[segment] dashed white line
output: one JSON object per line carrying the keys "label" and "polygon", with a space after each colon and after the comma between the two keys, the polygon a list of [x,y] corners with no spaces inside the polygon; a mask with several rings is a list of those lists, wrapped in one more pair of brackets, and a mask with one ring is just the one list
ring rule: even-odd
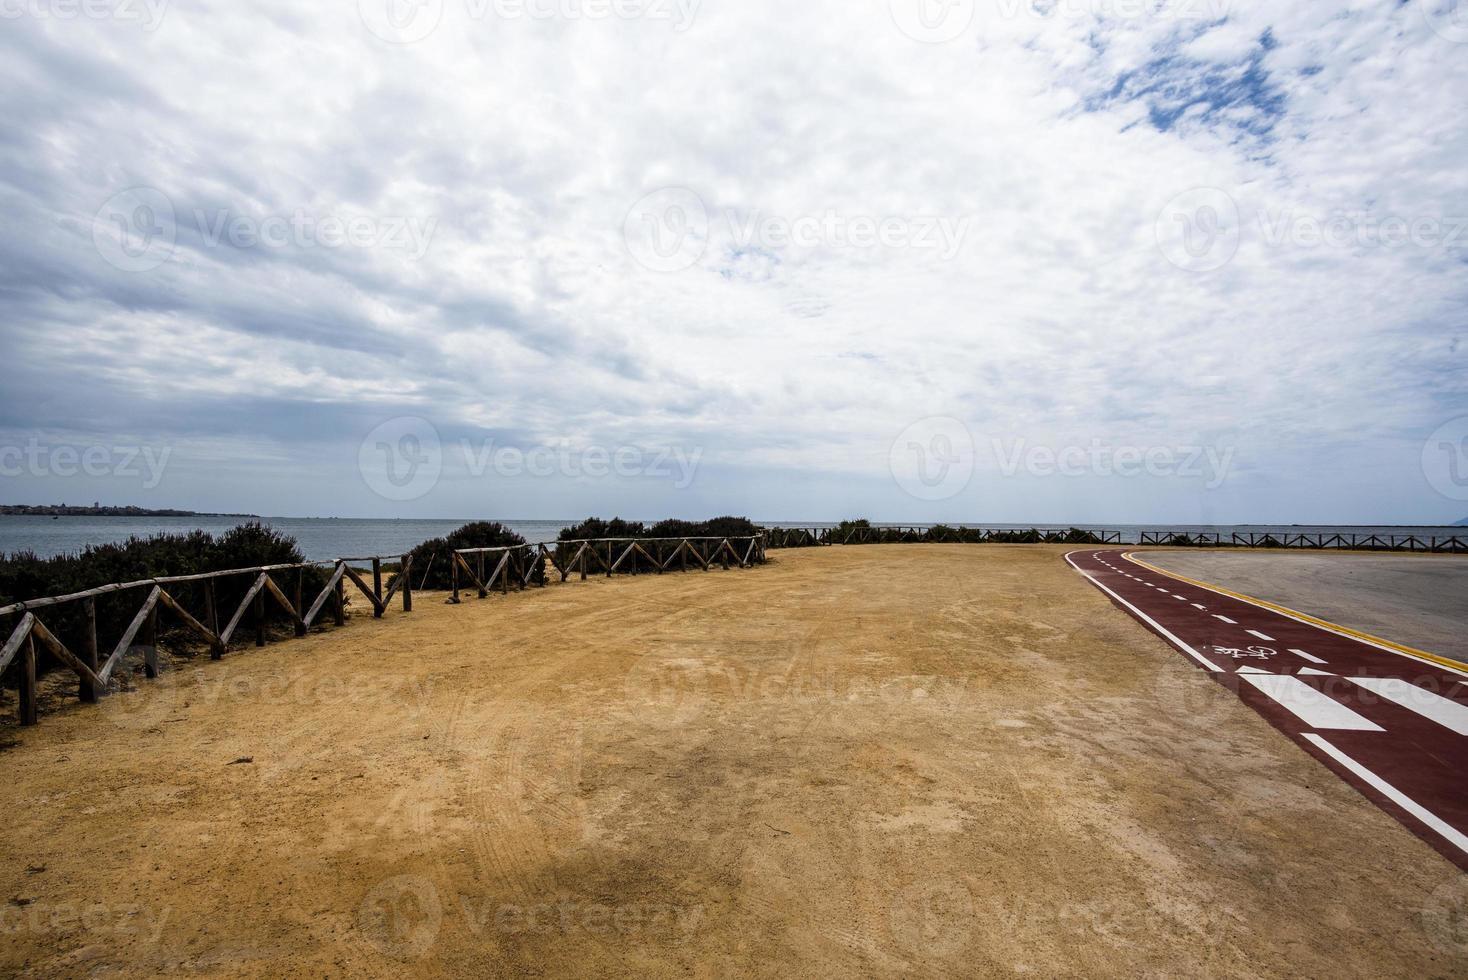
{"label": "dashed white line", "polygon": [[1214,618],[1230,625],[1237,625],[1237,621],[1231,619],[1223,615],[1215,614]]}
{"label": "dashed white line", "polygon": [[1202,604],[1197,603],[1193,603],[1192,606],[1199,610],[1206,611],[1206,606]]}
{"label": "dashed white line", "polygon": [[1187,601],[1186,597],[1179,595],[1173,594],[1173,598],[1177,600],[1186,602]]}
{"label": "dashed white line", "polygon": [[1306,660],[1319,665],[1326,665],[1328,662],[1305,651],[1298,649],[1291,649],[1289,652]]}
{"label": "dashed white line", "polygon": [[1070,553],[1064,557],[1068,563],[1110,596],[1137,615],[1142,621],[1150,625],[1165,638],[1197,661],[1211,672],[1221,673],[1222,669],[1204,657],[1191,646],[1132,604],[1083,570],[1072,558]]}
{"label": "dashed white line", "polygon": [[1256,630],[1245,630],[1251,635],[1265,642],[1276,642],[1273,637]]}

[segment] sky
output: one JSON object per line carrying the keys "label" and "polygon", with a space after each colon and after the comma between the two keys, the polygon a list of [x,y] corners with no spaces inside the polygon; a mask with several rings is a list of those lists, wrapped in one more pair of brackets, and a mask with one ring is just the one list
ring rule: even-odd
{"label": "sky", "polygon": [[0,502],[129,504],[280,516],[565,518],[601,516],[1001,523],[1453,523],[1468,508],[1468,0],[1279,3],[1125,0],[336,0],[311,5],[260,0],[0,0]]}

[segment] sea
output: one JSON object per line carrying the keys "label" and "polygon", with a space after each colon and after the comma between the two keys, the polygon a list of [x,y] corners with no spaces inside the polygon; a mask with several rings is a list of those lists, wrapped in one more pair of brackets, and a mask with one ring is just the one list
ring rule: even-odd
{"label": "sea", "polygon": [[[0,515],[0,555],[28,550],[43,558],[78,552],[88,547],[124,541],[131,537],[202,530],[220,534],[250,518],[201,516],[181,517],[65,517]],[[259,520],[296,539],[307,561],[401,555],[426,540],[446,536],[469,520],[406,520],[272,517]],[[962,525],[1000,530],[1018,529],[1065,530],[1072,526],[1091,531],[1120,532],[1123,543],[1137,543],[1143,531],[1171,531],[1229,533],[1415,534],[1420,537],[1468,537],[1468,528],[1444,526],[1417,527],[1346,525],[1103,525],[1099,524],[1047,525],[993,523]],[[500,520],[530,542],[554,541],[562,530],[580,520]],[[765,527],[835,527],[834,522],[760,521]]]}

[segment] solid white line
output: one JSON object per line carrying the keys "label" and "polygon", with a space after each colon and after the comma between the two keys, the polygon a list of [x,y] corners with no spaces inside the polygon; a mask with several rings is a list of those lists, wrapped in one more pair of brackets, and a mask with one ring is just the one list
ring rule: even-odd
{"label": "solid white line", "polygon": [[1324,665],[1328,664],[1328,661],[1319,658],[1303,650],[1297,649],[1291,649],[1289,652],[1315,664]]}
{"label": "solid white line", "polygon": [[1237,621],[1231,619],[1222,615],[1215,614],[1214,618],[1231,625],[1237,625]]}
{"label": "solid white line", "polygon": [[1293,676],[1246,674],[1242,678],[1314,729],[1375,732],[1385,731],[1381,727],[1348,707],[1311,687]]}
{"label": "solid white line", "polygon": [[1319,736],[1307,734],[1303,736],[1336,761],[1401,808],[1411,814],[1460,850],[1468,854],[1468,838],[1451,826],[1364,767]]}
{"label": "solid white line", "polygon": [[1274,638],[1256,630],[1245,630],[1250,634],[1263,641],[1268,642],[1276,642]]}
{"label": "solid white line", "polygon": [[1468,706],[1440,696],[1433,692],[1401,679],[1367,678],[1351,678],[1351,682],[1439,724],[1461,735],[1468,735]]}
{"label": "solid white line", "polygon": [[1080,552],[1066,554],[1065,558],[1069,564],[1094,584],[1134,613],[1180,649],[1192,657],[1211,672],[1221,673],[1222,669],[1204,657],[1189,645],[1139,609],[1083,570],[1072,559],[1072,555]]}

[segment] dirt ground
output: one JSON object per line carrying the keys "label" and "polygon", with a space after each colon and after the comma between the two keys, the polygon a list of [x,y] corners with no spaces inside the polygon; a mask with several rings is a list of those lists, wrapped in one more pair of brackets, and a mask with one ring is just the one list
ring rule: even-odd
{"label": "dirt ground", "polygon": [[1468,557],[1449,555],[1419,556],[1395,554],[1380,555],[1345,552],[1234,551],[1151,552],[1145,560],[1170,571],[1269,601],[1436,654],[1468,662]]}
{"label": "dirt ground", "polygon": [[6,975],[625,976],[1462,976],[1468,973],[1468,879],[1120,612],[1047,547],[884,546],[777,553],[765,569],[579,583],[453,607],[420,595],[416,611],[179,670],[137,693],[47,716],[0,754],[6,829],[0,840],[0,972]]}

